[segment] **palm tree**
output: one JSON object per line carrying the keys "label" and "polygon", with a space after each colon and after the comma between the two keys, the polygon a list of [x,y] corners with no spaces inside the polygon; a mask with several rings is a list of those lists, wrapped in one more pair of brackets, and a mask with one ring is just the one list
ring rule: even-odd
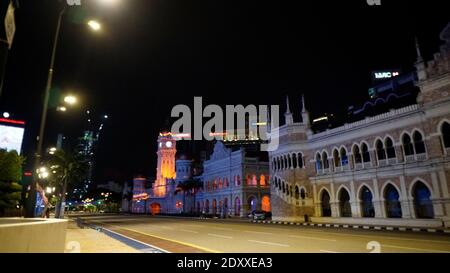
{"label": "palm tree", "polygon": [[203,183],[198,179],[194,178],[193,179],[189,179],[178,183],[177,188],[175,191],[175,195],[179,192],[183,192],[183,212],[185,212],[185,196],[188,195],[192,195],[194,198],[194,208],[195,210],[196,202],[196,195],[199,189],[203,187]]}
{"label": "palm tree", "polygon": [[84,180],[89,169],[89,165],[85,157],[79,154],[67,153],[62,150],[57,150],[54,154],[49,161],[51,167],[52,173],[50,182],[59,190],[58,198],[57,204],[55,210],[55,218],[64,218],[64,209],[63,205],[65,202],[67,189],[69,185],[73,185],[80,182]]}

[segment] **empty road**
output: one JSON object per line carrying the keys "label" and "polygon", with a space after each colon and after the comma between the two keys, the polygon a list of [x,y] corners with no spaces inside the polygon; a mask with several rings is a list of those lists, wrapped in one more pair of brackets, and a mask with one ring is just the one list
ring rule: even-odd
{"label": "empty road", "polygon": [[225,253],[366,253],[372,252],[391,253],[450,253],[450,236],[445,234],[420,233],[393,231],[382,231],[292,226],[269,224],[257,224],[247,221],[207,219],[188,219],[145,216],[106,215],[81,218],[91,224],[102,227],[130,238],[159,248],[168,252],[181,253],[200,253],[204,252]]}

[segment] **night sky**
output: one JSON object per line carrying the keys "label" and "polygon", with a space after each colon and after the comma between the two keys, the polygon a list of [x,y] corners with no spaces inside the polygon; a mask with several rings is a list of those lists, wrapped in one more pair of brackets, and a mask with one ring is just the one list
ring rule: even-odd
{"label": "night sky", "polygon": [[[370,86],[370,70],[400,68],[404,71],[411,71],[416,58],[414,36],[418,37],[425,58],[430,59],[441,43],[438,34],[450,20],[444,1],[382,1],[382,7],[368,6],[365,0],[313,1],[254,1],[122,0],[120,7],[103,9],[92,7],[88,12],[103,22],[102,33],[92,33],[82,24],[75,22],[71,12],[66,16],[63,25],[56,60],[54,87],[81,95],[81,106],[62,115],[50,109],[46,138],[47,145],[55,144],[57,133],[63,131],[69,136],[80,135],[85,121],[84,110],[89,109],[99,116],[106,113],[111,117],[105,126],[99,145],[95,175],[98,184],[113,179],[123,181],[138,173],[153,176],[156,168],[156,137],[175,104],[192,104],[194,96],[203,96],[204,104],[284,104],[285,94],[290,94],[291,108],[299,121],[300,98],[302,93],[306,95],[307,105],[313,118],[325,113],[344,114],[349,105],[360,104],[368,98],[367,91]],[[34,147],[58,10],[58,0],[21,0],[17,15],[17,31],[13,47],[9,54],[3,93],[0,99],[0,111],[10,111],[14,118],[27,120],[24,148],[30,158]]]}

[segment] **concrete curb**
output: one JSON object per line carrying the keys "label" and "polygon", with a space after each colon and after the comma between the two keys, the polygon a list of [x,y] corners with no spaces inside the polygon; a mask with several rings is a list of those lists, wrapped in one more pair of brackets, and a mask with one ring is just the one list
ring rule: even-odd
{"label": "concrete curb", "polygon": [[450,229],[436,228],[401,227],[385,226],[377,226],[359,225],[337,224],[308,223],[292,222],[266,221],[268,220],[263,221],[259,220],[251,220],[252,223],[267,224],[292,225],[299,226],[320,227],[324,227],[328,229],[335,228],[357,229],[364,230],[388,231],[416,232],[435,233],[450,234]]}

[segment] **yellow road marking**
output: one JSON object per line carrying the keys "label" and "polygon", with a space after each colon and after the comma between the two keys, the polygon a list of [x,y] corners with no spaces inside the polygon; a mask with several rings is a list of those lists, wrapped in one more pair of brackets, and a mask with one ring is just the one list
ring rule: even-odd
{"label": "yellow road marking", "polygon": [[393,245],[381,244],[381,247],[395,248],[402,249],[414,250],[418,251],[422,251],[436,253],[436,252],[443,253],[450,253],[450,252],[446,251],[438,250],[427,249],[417,248],[408,247],[398,246]]}
{"label": "yellow road marking", "polygon": [[337,242],[337,240],[332,239],[320,238],[316,237],[302,236],[294,235],[290,235],[287,237],[294,238],[303,239],[318,240],[334,242]]}
{"label": "yellow road marking", "polygon": [[222,253],[219,251],[207,248],[193,244],[176,240],[151,234],[146,233],[136,230],[128,228],[121,227],[119,226],[115,226],[122,229],[127,230],[141,234],[148,236],[154,237],[160,239],[169,241],[180,244],[195,248],[209,252],[216,253]]}

